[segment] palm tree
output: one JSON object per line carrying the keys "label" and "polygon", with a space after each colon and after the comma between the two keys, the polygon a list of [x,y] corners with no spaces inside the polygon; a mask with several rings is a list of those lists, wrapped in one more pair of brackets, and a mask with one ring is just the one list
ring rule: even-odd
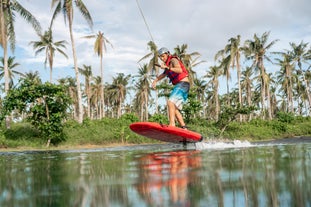
{"label": "palm tree", "polygon": [[282,57],[283,59],[276,58],[277,63],[280,67],[280,69],[277,73],[277,79],[278,81],[281,85],[280,90],[284,91],[285,96],[286,94],[287,99],[287,103],[288,107],[287,108],[287,112],[291,112],[292,113],[294,112],[293,97],[293,88],[295,80],[294,77],[294,65],[292,61],[292,57],[288,51],[286,52],[278,53],[283,56]]}
{"label": "palm tree", "polygon": [[114,102],[116,103],[117,107],[117,118],[120,118],[121,116],[122,103],[123,105],[127,92],[127,88],[128,82],[131,77],[131,75],[127,75],[126,77],[123,73],[117,73],[117,77],[114,77],[112,83],[109,87],[108,89],[113,96],[114,98]]}
{"label": "palm tree", "polygon": [[144,64],[143,66],[139,68],[138,75],[133,77],[138,77],[138,80],[135,85],[136,92],[134,101],[134,105],[136,105],[140,110],[140,118],[142,121],[147,120],[148,120],[148,107],[150,92],[150,79],[148,73],[148,68],[147,64]]}
{"label": "palm tree", "polygon": [[4,65],[3,63],[4,69],[5,88],[5,92],[6,94],[9,90],[9,85],[10,77],[9,79],[8,60],[8,50],[7,46],[9,41],[11,51],[14,52],[16,39],[15,41],[15,30],[14,26],[16,14],[18,14],[27,21],[28,24],[29,22],[38,34],[41,32],[41,27],[39,23],[33,15],[21,5],[18,1],[14,0],[1,0],[0,3],[0,19],[1,39],[1,43],[0,43],[3,48],[3,53]]}
{"label": "palm tree", "polygon": [[[156,74],[154,75],[157,76],[159,75],[159,68],[157,65],[159,64],[158,51],[157,46],[153,41],[149,41],[147,45],[150,50],[150,53],[149,53],[143,57],[138,61],[138,63],[142,61],[143,60],[148,59],[150,58],[149,62],[147,66],[147,72],[152,74]],[[159,92],[157,88],[155,91],[156,92],[155,97],[155,112],[157,115],[158,111],[158,94]]]}
{"label": "palm tree", "polygon": [[74,40],[72,27],[73,25],[73,2],[75,5],[79,10],[82,15],[86,20],[89,26],[91,27],[93,26],[93,22],[90,14],[83,2],[82,0],[74,0],[76,1],[68,0],[52,0],[52,9],[55,5],[55,10],[52,19],[51,23],[50,28],[52,28],[53,22],[57,15],[61,12],[64,14],[64,18],[68,20],[68,22],[70,37],[72,49],[74,63],[74,67],[76,80],[78,108],[78,116],[77,118],[79,123],[82,123],[83,119],[83,114],[82,95],[79,74],[75,44]]}
{"label": "palm tree", "polygon": [[41,34],[39,34],[40,41],[31,41],[29,44],[33,45],[33,49],[35,50],[35,55],[43,51],[45,51],[45,67],[48,61],[49,65],[50,71],[50,81],[52,84],[52,73],[54,58],[56,50],[58,52],[67,58],[69,58],[68,57],[64,51],[61,49],[66,49],[65,43],[66,44],[68,43],[64,40],[55,42],[53,42],[53,38],[52,31],[50,28],[47,32],[46,30],[43,35]]}
{"label": "palm tree", "polygon": [[138,61],[138,63],[146,59],[150,59],[148,65],[147,64],[147,69],[148,73],[151,72],[151,73],[155,73],[155,75],[158,75],[159,71],[159,67],[157,66],[156,66],[159,62],[158,55],[158,51],[157,46],[153,41],[149,41],[147,45],[150,50],[150,53],[147,54]]}
{"label": "palm tree", "polygon": [[41,78],[40,77],[39,72],[37,71],[33,72],[32,71],[25,73],[23,77],[23,79],[24,79],[28,80],[35,84],[41,84],[42,82]]}
{"label": "palm tree", "polygon": [[101,103],[100,114],[100,118],[104,117],[105,116],[104,109],[104,79],[103,60],[103,52],[107,52],[105,51],[107,50],[106,43],[110,44],[112,48],[113,48],[112,44],[109,41],[104,35],[105,34],[100,31],[97,31],[99,32],[95,35],[84,36],[86,37],[84,38],[96,38],[94,45],[94,50],[96,54],[100,57],[100,75],[102,83],[100,84],[102,85],[101,90]]}
{"label": "palm tree", "polygon": [[83,64],[83,68],[78,68],[80,73],[85,77],[85,94],[87,98],[87,117],[90,118],[91,110],[91,102],[90,104],[91,98],[91,84],[92,74],[92,70],[91,66],[86,66],[88,65]]}
{"label": "palm tree", "polygon": [[269,73],[268,75],[269,77],[269,81],[270,79],[269,83],[270,87],[269,86],[270,105],[273,118],[274,118],[278,111],[278,107],[277,105],[278,103],[276,91],[277,87],[277,81],[276,83],[274,76],[273,78],[272,73]]}
{"label": "palm tree", "polygon": [[[218,59],[219,56],[224,57],[222,56],[227,56],[223,58],[223,63],[222,61],[225,70],[224,71],[227,78],[227,82],[230,77],[230,73],[229,68],[230,66],[233,70],[236,66],[237,72],[237,82],[238,86],[239,102],[241,106],[242,104],[242,93],[240,81],[241,81],[241,71],[240,62],[241,52],[243,48],[240,45],[240,35],[236,35],[238,36],[235,38],[231,38],[228,40],[229,44],[225,46],[226,47],[222,50],[221,50],[216,54],[215,59]],[[229,90],[228,85],[227,83],[227,90]],[[242,117],[241,116],[243,115],[240,115],[240,122]]]}
{"label": "palm tree", "polygon": [[207,88],[207,86],[208,86],[206,81],[202,79],[195,79],[194,82],[193,88],[195,92],[197,95],[197,100],[201,103],[203,104],[203,117],[206,117],[205,111],[206,107],[205,101],[204,101],[206,97],[205,96],[205,92]]}
{"label": "palm tree", "polygon": [[77,94],[76,89],[77,91],[76,82],[73,77],[67,77],[58,80],[59,83],[66,88],[66,91],[68,95],[71,99],[73,103],[72,108],[72,118],[75,118],[77,115],[77,107],[78,109],[77,102]]}
{"label": "palm tree", "polygon": [[296,70],[296,74],[295,84],[293,89],[294,95],[294,99],[297,104],[297,107],[295,108],[295,112],[300,115],[302,115],[302,102],[306,102],[304,101],[308,98],[306,98],[306,86],[304,84],[304,80],[301,78],[302,74],[301,70]]}
{"label": "palm tree", "polygon": [[201,57],[201,54],[197,52],[193,52],[189,54],[187,53],[188,45],[186,44],[182,44],[180,47],[178,44],[176,48],[174,48],[175,55],[179,57],[180,61],[181,60],[188,71],[189,75],[189,80],[191,85],[193,85],[196,78],[196,73],[193,69],[193,67],[194,67],[206,61],[201,61],[197,60]]}
{"label": "palm tree", "polygon": [[210,79],[208,83],[211,87],[213,91],[212,94],[215,111],[215,116],[214,118],[217,122],[218,120],[220,111],[220,107],[218,94],[219,86],[219,81],[218,79],[219,77],[222,73],[223,72],[220,66],[211,66],[210,69],[204,77],[205,77]]}
{"label": "palm tree", "polygon": [[[247,104],[248,106],[252,106],[252,97],[253,79],[253,71],[251,67],[246,67],[246,68],[241,74],[241,87],[242,91],[245,91],[246,101],[247,99]],[[253,119],[252,118],[252,114],[249,115],[249,120]]]}
{"label": "palm tree", "polygon": [[[311,72],[310,70],[306,70],[304,75],[306,84],[306,88],[308,101],[309,101],[310,101],[311,97],[310,99],[310,91],[309,87],[311,83]],[[309,102],[309,106],[307,112],[309,116],[311,115],[310,102]]]}
{"label": "palm tree", "polygon": [[[8,64],[9,80],[10,80],[9,82],[9,86],[10,90],[12,88],[14,84],[13,80],[15,76],[14,77],[15,73],[17,75],[24,76],[24,74],[16,70],[13,69],[21,64],[14,62],[15,58],[16,57],[9,57],[8,60]],[[2,57],[1,56],[0,61],[2,64],[2,66],[0,66],[0,79],[4,78],[4,58]]]}
{"label": "palm tree", "polygon": [[246,58],[251,60],[253,61],[252,68],[256,68],[255,69],[260,71],[261,96],[262,115],[265,119],[265,111],[268,110],[269,119],[271,119],[272,118],[271,109],[268,104],[269,104],[269,100],[265,103],[266,98],[268,99],[271,97],[267,97],[267,85],[266,70],[264,65],[264,61],[266,60],[270,62],[272,62],[268,56],[267,55],[267,51],[279,40],[274,40],[269,43],[268,44],[268,40],[270,32],[266,32],[260,37],[258,37],[255,33],[254,36],[254,40],[246,40],[245,42],[246,46],[244,47],[244,51]]}
{"label": "palm tree", "polygon": [[302,78],[305,85],[305,92],[307,96],[309,104],[309,109],[311,106],[311,99],[310,88],[308,84],[307,85],[307,80],[305,76],[304,68],[302,68],[302,64],[304,63],[308,64],[308,62],[307,61],[311,59],[311,50],[307,50],[308,44],[309,43],[303,43],[303,41],[298,45],[297,45],[294,43],[290,43],[291,48],[291,52],[290,50],[293,60],[294,64],[296,64],[298,65],[299,73],[301,73]]}
{"label": "palm tree", "polygon": [[101,106],[101,97],[102,85],[101,77],[99,76],[95,76],[97,77],[93,77],[91,84],[91,102],[92,110],[90,110],[95,112],[91,113],[91,118],[92,120],[95,114],[95,118],[101,118],[100,114]]}
{"label": "palm tree", "polygon": [[[41,27],[39,23],[33,15],[21,5],[18,1],[14,0],[0,0],[0,38],[1,42],[0,43],[3,49],[3,53],[4,65],[3,63],[4,71],[4,79],[5,83],[4,90],[6,95],[9,90],[10,85],[9,84],[10,80],[9,76],[8,59],[8,43],[9,41],[11,51],[14,52],[15,46],[15,31],[14,26],[16,14],[18,14],[28,22],[26,23],[30,23],[37,33],[40,33]],[[6,128],[10,128],[10,118],[6,116]]]}
{"label": "palm tree", "polygon": [[231,80],[230,65],[230,56],[224,57],[223,52],[224,54],[223,50],[219,50],[215,56],[215,60],[218,60],[219,64],[220,64],[219,67],[222,68],[223,73],[222,75],[226,77],[226,81],[227,95],[226,93],[227,100],[227,104],[229,107],[230,103],[230,99],[229,80]]}
{"label": "palm tree", "polygon": [[[266,73],[264,77],[265,78],[266,86],[267,101],[269,105],[268,114],[270,119],[274,118],[273,117],[274,108],[277,108],[272,105],[276,102],[273,100],[275,96],[274,94],[275,88],[271,85],[275,83],[274,78],[271,73]],[[272,96],[271,94],[272,92]]]}

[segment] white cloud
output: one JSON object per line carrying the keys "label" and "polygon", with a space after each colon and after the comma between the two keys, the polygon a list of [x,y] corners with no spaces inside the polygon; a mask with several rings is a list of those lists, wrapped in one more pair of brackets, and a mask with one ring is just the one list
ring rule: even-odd
{"label": "white cloud", "polygon": [[[252,38],[255,32],[260,35],[270,30],[270,41],[280,39],[273,49],[283,50],[292,42],[311,42],[311,11],[311,0],[237,0],[233,1],[227,0],[171,0],[139,1],[155,42],[159,47],[165,46],[172,50],[176,45],[187,44],[189,53],[195,51],[202,53],[202,58],[209,62],[197,68],[203,74],[213,62],[214,55],[226,45],[228,39],[237,35],[241,35],[243,41]],[[93,0],[83,1],[91,13],[94,23],[93,32],[89,29],[86,22],[76,9],[74,15],[74,35],[80,64],[92,65],[94,70],[99,70],[99,58],[93,53],[93,40],[86,40],[80,37],[102,31],[113,44],[114,50],[109,46],[104,58],[104,67],[107,81],[117,73],[122,72],[128,74],[134,74],[138,67],[137,61],[148,53],[147,44],[150,39],[147,29],[135,1],[116,0],[112,1],[104,0],[97,1]],[[29,25],[18,17],[15,28],[18,48],[25,50],[21,53],[16,51],[17,61],[23,64],[34,64],[38,66],[38,62],[42,61],[42,69],[44,59],[42,55],[35,58],[32,48],[27,43],[38,38]],[[19,1],[23,6],[32,12],[40,22],[44,30],[48,27],[52,14],[50,1],[35,0]],[[63,17],[61,13],[54,23],[54,40],[66,40],[70,42],[67,25],[65,25]],[[62,71],[62,67],[67,68],[72,65],[72,57],[68,60],[59,56],[55,61],[55,72]],[[71,48],[70,43],[67,48],[67,55],[71,57]],[[63,73],[59,73],[53,77],[60,78]]]}

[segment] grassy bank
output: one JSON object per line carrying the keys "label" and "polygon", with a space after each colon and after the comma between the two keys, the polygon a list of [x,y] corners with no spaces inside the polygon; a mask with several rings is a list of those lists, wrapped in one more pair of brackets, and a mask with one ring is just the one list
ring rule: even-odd
{"label": "grassy bank", "polygon": [[[245,122],[241,123],[235,122],[230,123],[222,135],[220,133],[220,129],[217,128],[216,124],[205,120],[193,120],[189,125],[190,129],[199,132],[207,139],[229,139],[233,140],[237,139],[242,140],[256,141],[261,140],[266,140],[299,136],[311,136],[311,118],[300,118],[288,121],[272,120],[274,121],[253,120],[250,122]],[[89,146],[102,146],[126,144],[158,143],[160,142],[145,138],[134,133],[129,129],[129,125],[133,121],[124,119],[114,119],[104,118],[106,119],[90,121],[86,120],[82,125],[72,121],[66,123],[65,128],[65,132],[66,136],[63,141],[55,146],[50,146],[54,148]],[[46,149],[46,139],[40,136],[40,133],[27,123],[13,123],[10,129],[6,130],[3,126],[0,135],[0,149],[17,148],[26,148]]]}

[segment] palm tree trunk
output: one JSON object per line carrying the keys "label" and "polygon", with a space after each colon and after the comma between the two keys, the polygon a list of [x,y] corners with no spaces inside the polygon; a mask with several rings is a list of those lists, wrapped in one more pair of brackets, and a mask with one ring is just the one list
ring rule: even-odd
{"label": "palm tree trunk", "polygon": [[105,111],[104,106],[105,108],[104,95],[104,79],[103,64],[103,58],[101,54],[100,59],[100,63],[101,79],[101,95],[100,100],[101,104],[100,109],[100,119],[104,117],[105,117]]}
{"label": "palm tree trunk", "polygon": [[[236,63],[237,61],[237,69],[238,85],[239,101],[240,107],[242,107],[242,97],[241,82],[241,71],[239,62],[237,59]],[[242,122],[242,114],[240,114],[239,117],[239,121]]]}
{"label": "palm tree trunk", "polygon": [[269,120],[272,120],[272,110],[273,106],[272,108],[271,104],[270,89],[269,84],[267,84],[267,85],[267,102],[268,116]]}
{"label": "palm tree trunk", "polygon": [[292,71],[289,71],[289,67],[286,67],[286,77],[285,77],[288,81],[287,88],[288,92],[287,90],[288,107],[287,112],[291,112],[292,113],[294,112],[293,101],[292,79],[291,74],[292,76]]}
{"label": "palm tree trunk", "polygon": [[91,92],[90,87],[91,87],[88,80],[87,82],[86,80],[86,84],[87,90],[86,88],[87,100],[87,117],[91,119],[92,121],[91,116],[91,94],[90,94]]}
{"label": "palm tree trunk", "polygon": [[226,80],[227,92],[227,106],[230,106],[230,95],[229,92],[230,94],[229,87],[229,79],[227,76]]}
{"label": "palm tree trunk", "polygon": [[72,21],[70,17],[69,20],[69,27],[70,37],[72,45],[72,49],[74,62],[75,75],[76,79],[77,95],[78,107],[78,115],[77,119],[78,123],[82,123],[83,121],[83,113],[82,96],[81,87],[80,85],[79,72],[78,68],[77,59],[76,53],[75,46],[72,29]]}
{"label": "palm tree trunk", "polygon": [[52,83],[52,66],[50,66],[50,83]]}
{"label": "palm tree trunk", "polygon": [[[1,42],[3,49],[3,58],[4,64],[3,62],[4,70],[5,89],[5,94],[7,95],[9,91],[9,77],[8,64],[8,60],[7,41],[7,35],[5,29],[1,29]],[[3,3],[1,0],[0,13],[0,20],[1,28],[6,28],[5,23],[5,19],[3,9]],[[9,129],[10,127],[10,120],[11,122],[10,116],[6,116],[5,118],[6,128]]]}
{"label": "palm tree trunk", "polygon": [[[248,105],[249,107],[252,105],[251,94],[252,96],[251,92],[251,88],[249,86],[247,89],[247,97]],[[252,120],[252,113],[250,113],[249,116],[249,121]]]}
{"label": "palm tree trunk", "polygon": [[215,90],[215,99],[216,111],[215,109],[216,113],[215,116],[215,120],[218,121],[219,120],[220,108],[219,104],[218,91],[218,83]]}
{"label": "palm tree trunk", "polygon": [[144,120],[147,121],[148,119],[148,96],[147,92],[144,93],[145,103],[145,108],[144,106],[145,110],[145,116]]}
{"label": "palm tree trunk", "polygon": [[308,115],[310,115],[311,105],[311,96],[310,91],[309,84],[305,76],[305,73],[303,76],[304,83],[305,81],[306,89],[305,88],[307,96],[309,104],[308,110],[309,108],[308,112]]}
{"label": "palm tree trunk", "polygon": [[261,71],[261,104],[262,110],[261,108],[262,112],[262,119],[265,120],[266,107],[265,100],[266,95],[265,90],[266,92],[265,76],[265,70],[263,66],[262,60],[259,60],[259,67]]}

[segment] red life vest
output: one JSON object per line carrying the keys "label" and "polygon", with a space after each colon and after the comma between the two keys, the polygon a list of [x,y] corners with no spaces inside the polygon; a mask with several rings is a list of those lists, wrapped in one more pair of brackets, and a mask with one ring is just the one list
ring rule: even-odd
{"label": "red life vest", "polygon": [[169,55],[167,61],[165,63],[168,67],[172,58],[176,58],[179,62],[181,69],[182,67],[182,71],[181,73],[177,73],[167,69],[163,72],[165,73],[172,83],[174,85],[178,83],[183,79],[188,76],[188,72],[180,59],[176,56]]}

